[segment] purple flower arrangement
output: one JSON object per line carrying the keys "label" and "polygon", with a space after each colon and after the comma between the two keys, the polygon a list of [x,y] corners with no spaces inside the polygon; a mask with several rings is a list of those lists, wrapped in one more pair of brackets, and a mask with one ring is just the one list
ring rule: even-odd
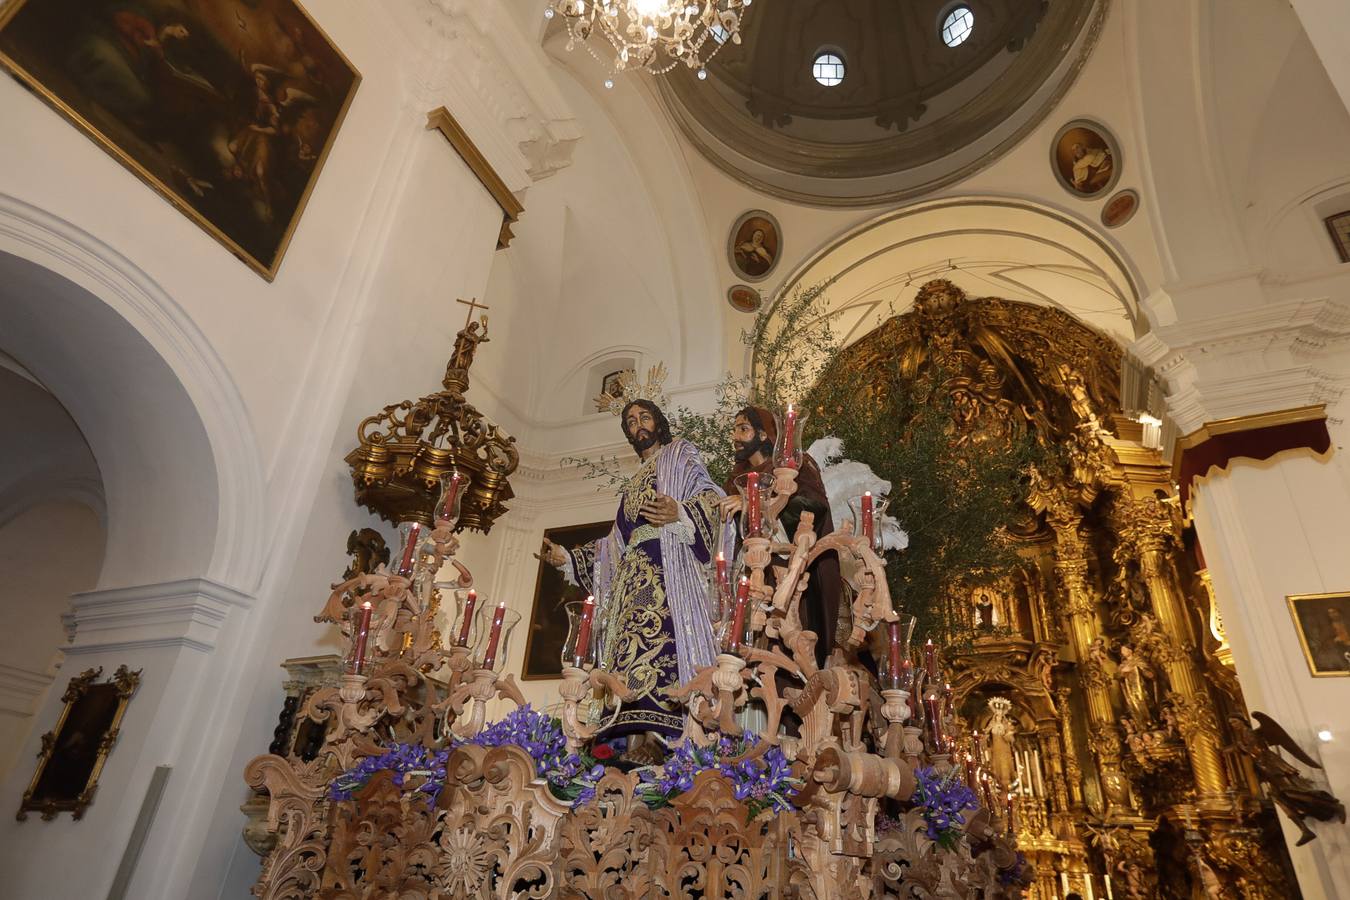
{"label": "purple flower arrangement", "polygon": [[732,782],[735,798],[747,803],[751,819],[766,809],[785,811],[793,808],[791,802],[802,782],[791,776],[791,767],[780,748],[773,747],[757,758],[745,758],[758,744],[758,736],[750,735],[737,739],[722,736],[715,744],[701,746],[687,741],[680,743],[662,766],[639,770],[638,796],[652,808],[664,806],[675,796],[691,789],[696,775],[713,769]]}
{"label": "purple flower arrangement", "polygon": [[949,851],[955,849],[961,839],[966,811],[977,809],[979,805],[977,795],[959,779],[955,769],[943,776],[930,767],[922,767],[915,770],[917,784],[911,800],[922,811],[928,838]]}
{"label": "purple flower arrangement", "polygon": [[329,787],[329,797],[336,801],[350,800],[379,771],[389,770],[393,772],[393,783],[401,788],[409,776],[424,776],[424,782],[416,788],[417,792],[425,794],[429,805],[433,805],[445,783],[446,763],[451,751],[447,749],[436,751],[415,744],[394,743],[382,755],[365,757],[354,767],[335,778]]}

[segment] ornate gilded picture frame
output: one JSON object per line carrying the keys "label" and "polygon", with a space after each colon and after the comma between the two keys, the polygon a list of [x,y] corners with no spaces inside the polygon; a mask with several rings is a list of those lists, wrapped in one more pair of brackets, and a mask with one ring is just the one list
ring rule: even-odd
{"label": "ornate gilded picture frame", "polygon": [[[560,679],[562,670],[561,655],[567,634],[568,624],[564,606],[568,601],[585,599],[585,592],[567,582],[556,568],[540,561],[526,642],[525,658],[521,678],[525,680]],[[547,529],[543,536],[568,550],[606,536],[614,525],[612,521]]]}
{"label": "ornate gilded picture frame", "polygon": [[1315,677],[1350,676],[1350,592],[1289,595],[1287,599],[1305,657],[1311,673]]}
{"label": "ornate gilded picture frame", "polygon": [[43,820],[53,820],[59,812],[70,811],[77,821],[92,802],[104,764],[117,740],[127,705],[139,686],[141,671],[132,672],[124,665],[118,668],[109,682],[98,682],[103,668],[90,669],[71,679],[62,698],[65,705],[54,729],[44,734],[36,771],[24,795],[16,819],[24,821],[29,811],[39,811]]}
{"label": "ornate gilded picture frame", "polygon": [[359,73],[296,0],[250,0],[246,4],[213,0],[151,0],[134,4],[111,0],[14,0],[0,12],[0,65],[117,160],[267,280],[273,279],[361,79]]}

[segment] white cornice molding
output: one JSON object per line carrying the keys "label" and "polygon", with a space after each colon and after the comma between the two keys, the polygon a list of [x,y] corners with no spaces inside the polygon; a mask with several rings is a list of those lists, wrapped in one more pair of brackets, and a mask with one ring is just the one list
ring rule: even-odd
{"label": "white cornice molding", "polygon": [[54,676],[46,672],[38,672],[0,662],[0,714],[11,714],[21,716],[31,715],[36,700],[54,680]]}
{"label": "white cornice molding", "polygon": [[437,40],[420,42],[430,53],[427,71],[417,89],[417,99],[431,107],[445,105],[510,188],[517,192],[571,164],[572,148],[581,135],[580,127],[549,72],[542,50],[522,34],[505,3],[479,0],[403,0],[407,28],[430,28]]}
{"label": "white cornice molding", "polygon": [[233,609],[246,611],[253,605],[253,598],[234,589],[210,580],[198,578],[123,588],[79,593],[72,596],[73,643],[64,650],[69,655],[159,647],[184,647],[204,652],[213,651],[218,635]]}

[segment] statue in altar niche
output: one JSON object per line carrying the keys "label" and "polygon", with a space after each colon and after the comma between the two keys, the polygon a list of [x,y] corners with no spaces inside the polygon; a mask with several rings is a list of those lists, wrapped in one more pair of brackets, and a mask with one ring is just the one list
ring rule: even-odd
{"label": "statue in altar niche", "polygon": [[[774,443],[777,437],[777,421],[768,409],[747,405],[734,416],[732,437],[735,464],[723,487],[726,497],[719,503],[723,520],[729,520],[741,509],[743,501],[734,480],[752,470],[772,480]],[[809,578],[801,599],[803,626],[818,635],[815,651],[817,665],[823,669],[834,647],[839,616],[842,588],[839,559],[834,551],[821,553],[808,570]],[[829,501],[819,465],[808,453],[803,453],[802,464],[797,474],[796,491],[778,515],[786,539],[791,542],[804,512],[813,513],[813,530],[819,539],[834,531]]]}
{"label": "statue in altar niche", "polygon": [[990,757],[991,769],[1005,792],[1011,788],[1017,776],[1014,747],[1016,732],[1016,721],[1009,716],[1012,705],[1011,701],[1004,697],[991,697],[988,702],[988,706],[992,713],[992,718],[986,728]]}
{"label": "statue in altar niche", "polygon": [[1157,725],[1157,712],[1160,708],[1158,690],[1158,675],[1150,664],[1128,644],[1120,646],[1120,660],[1116,669],[1116,677],[1119,682],[1126,709],[1135,727],[1142,731],[1153,730]]}
{"label": "statue in altar niche", "polygon": [[[712,625],[707,607],[704,570],[717,550],[721,490],[712,480],[698,451],[689,442],[674,438],[662,409],[650,397],[660,397],[661,367],[656,368],[644,387],[629,379],[619,412],[624,435],[642,462],[621,491],[614,527],[606,537],[567,551],[546,538],[539,557],[560,569],[566,579],[596,597],[599,666],[623,679],[633,695],[597,739],[601,742],[627,737],[626,761],[640,765],[657,764],[664,758],[663,741],[677,739],[684,729],[683,710],[665,694],[667,689],[690,681],[699,668],[714,664],[716,652]],[[602,409],[619,405],[605,396]]]}

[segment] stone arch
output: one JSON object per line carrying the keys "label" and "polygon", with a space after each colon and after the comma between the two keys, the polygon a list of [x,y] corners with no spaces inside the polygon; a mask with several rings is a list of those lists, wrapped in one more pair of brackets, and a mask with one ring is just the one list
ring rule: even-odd
{"label": "stone arch", "polygon": [[122,587],[198,576],[251,590],[260,576],[263,556],[263,478],[261,462],[241,397],[212,347],[179,306],[144,273],[117,251],[75,226],[11,196],[0,193],[0,297],[6,312],[1,344],[69,409],[99,463],[107,504],[108,544],[98,588]]}

